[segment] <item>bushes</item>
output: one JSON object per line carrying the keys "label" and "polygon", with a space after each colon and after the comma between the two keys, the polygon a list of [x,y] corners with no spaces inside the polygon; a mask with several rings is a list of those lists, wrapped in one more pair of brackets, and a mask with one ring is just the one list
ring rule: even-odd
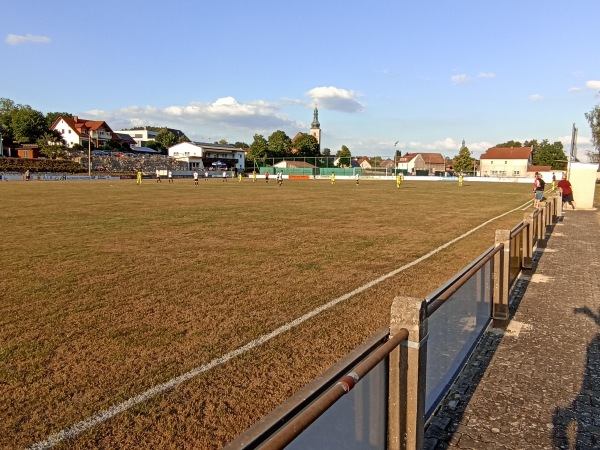
{"label": "bushes", "polygon": [[62,173],[78,173],[87,171],[82,165],[73,161],[63,160],[37,159],[11,158],[0,158],[0,172],[17,172],[22,173],[28,170],[32,173],[40,172],[51,173],[55,172]]}

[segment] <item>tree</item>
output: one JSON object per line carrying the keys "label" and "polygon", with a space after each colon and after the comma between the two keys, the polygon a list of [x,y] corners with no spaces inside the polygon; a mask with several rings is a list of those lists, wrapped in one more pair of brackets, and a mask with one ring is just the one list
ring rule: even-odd
{"label": "tree", "polygon": [[533,154],[533,161],[534,165],[545,166],[551,166],[553,170],[562,170],[566,168],[567,164],[567,156],[563,149],[563,145],[561,142],[557,141],[552,144],[550,144],[546,138],[539,143],[535,140],[525,141],[525,146],[533,146],[534,149]]}
{"label": "tree", "polygon": [[235,148],[246,149],[250,148],[249,147],[249,145],[244,142],[237,141],[234,145]]}
{"label": "tree", "polygon": [[518,141],[511,140],[504,143],[498,144],[495,145],[496,148],[521,148],[523,145]]}
{"label": "tree", "polygon": [[330,148],[325,148],[324,150],[323,148],[322,154],[323,156],[327,156],[331,155],[331,151]]}
{"label": "tree", "polygon": [[301,133],[301,135],[296,138],[293,143],[293,148],[297,150],[297,156],[301,156],[312,157],[320,156],[319,144],[314,136],[306,133]]}
{"label": "tree", "polygon": [[223,145],[227,145],[229,144],[227,140],[225,139],[221,139],[217,142],[214,143],[216,144]]}
{"label": "tree", "polygon": [[247,161],[264,160],[266,158],[268,150],[268,144],[266,140],[262,135],[256,134],[255,133],[253,143],[249,147],[249,149],[246,158]]}
{"label": "tree", "polygon": [[596,149],[597,153],[587,152],[591,162],[600,162],[600,105],[596,105],[591,111],[584,114],[590,126],[592,135],[591,139],[593,144]]}
{"label": "tree", "polygon": [[179,143],[190,142],[190,139],[185,135],[183,135],[179,137],[178,142]]}
{"label": "tree", "polygon": [[348,147],[344,145],[342,145],[341,150],[340,150],[338,155],[339,159],[339,166],[342,167],[342,166],[349,167],[351,163],[351,153]]}
{"label": "tree", "polygon": [[67,159],[70,155],[66,146],[66,142],[61,133],[57,130],[53,130],[46,133],[38,139],[37,144],[44,155],[51,159]]}
{"label": "tree", "polygon": [[65,117],[73,117],[73,115],[69,113],[63,112],[49,112],[45,115],[47,126],[51,127],[56,119],[60,116]]}
{"label": "tree", "polygon": [[175,135],[166,128],[162,128],[155,137],[155,142],[159,143],[163,149],[167,149],[172,146],[177,142]]}
{"label": "tree", "polygon": [[164,153],[167,151],[166,150],[161,143],[154,141],[149,141],[146,143],[146,147],[153,149],[160,153]]}
{"label": "tree", "polygon": [[0,98],[0,123],[4,127],[3,140],[6,144],[10,145],[15,142],[24,143],[36,143],[38,139],[48,131],[48,127],[42,113],[33,109],[28,105],[15,104],[12,100],[5,98]]}
{"label": "tree", "polygon": [[16,110],[11,113],[11,126],[15,142],[16,141],[22,143],[34,143],[48,131],[48,127],[45,118],[41,112],[33,109],[27,105]]}
{"label": "tree", "polygon": [[268,152],[269,156],[284,156],[289,154],[292,145],[291,140],[286,133],[280,130],[277,130],[269,136],[267,141],[268,147]]}
{"label": "tree", "polygon": [[466,146],[462,146],[458,154],[454,159],[453,167],[455,172],[463,173],[465,172],[469,172],[473,170],[473,161],[470,150]]}

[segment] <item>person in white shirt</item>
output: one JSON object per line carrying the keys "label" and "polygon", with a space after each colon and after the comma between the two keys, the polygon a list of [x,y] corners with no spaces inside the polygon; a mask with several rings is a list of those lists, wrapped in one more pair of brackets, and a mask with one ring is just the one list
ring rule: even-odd
{"label": "person in white shirt", "polygon": [[196,169],[193,174],[194,182],[194,183],[197,187],[198,183],[198,173]]}

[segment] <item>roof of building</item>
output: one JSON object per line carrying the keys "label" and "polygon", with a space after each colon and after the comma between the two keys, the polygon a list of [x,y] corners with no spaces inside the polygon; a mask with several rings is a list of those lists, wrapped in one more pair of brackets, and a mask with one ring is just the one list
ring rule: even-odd
{"label": "roof of building", "polygon": [[[54,129],[55,126],[61,119],[65,121],[66,124],[80,136],[82,135],[88,136],[88,130],[95,131],[103,129],[112,134],[116,136],[110,127],[103,121],[94,121],[86,119],[81,119],[77,116],[70,117],[58,116],[53,123],[51,128]],[[85,133],[83,132],[85,129]]]}
{"label": "roof of building", "polygon": [[531,165],[527,167],[527,172],[548,172],[552,171],[552,166],[541,166]]}
{"label": "roof of building", "polygon": [[418,154],[422,157],[425,163],[432,164],[445,164],[445,159],[441,153],[429,153],[420,152],[416,153],[408,153],[397,160],[400,162],[408,162],[415,158]]}
{"label": "roof of building", "polygon": [[273,167],[290,168],[315,168],[316,166],[311,164],[304,161],[293,161],[283,160],[285,161],[280,161],[280,162],[273,165]]}
{"label": "roof of building", "polygon": [[515,147],[507,148],[495,147],[493,148],[489,148],[486,153],[482,154],[480,159],[529,159],[531,155],[532,151],[532,147]]}

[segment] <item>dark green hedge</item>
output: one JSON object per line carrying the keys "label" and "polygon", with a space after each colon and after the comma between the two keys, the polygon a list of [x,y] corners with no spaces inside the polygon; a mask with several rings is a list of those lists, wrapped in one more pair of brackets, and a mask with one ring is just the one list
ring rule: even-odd
{"label": "dark green hedge", "polygon": [[61,173],[79,173],[87,171],[82,165],[73,161],[63,160],[37,159],[13,158],[0,158],[0,172],[15,172],[24,173],[27,169],[32,173],[41,172],[48,173],[52,173],[56,172]]}

